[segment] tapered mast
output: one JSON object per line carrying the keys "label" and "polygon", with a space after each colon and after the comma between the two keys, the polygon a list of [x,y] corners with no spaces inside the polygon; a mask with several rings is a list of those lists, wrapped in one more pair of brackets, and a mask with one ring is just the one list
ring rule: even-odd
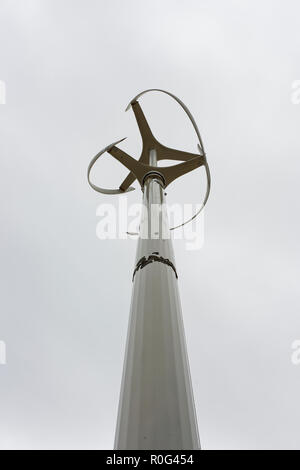
{"label": "tapered mast", "polygon": [[[89,181],[93,188],[101,192],[118,193],[130,190],[129,185],[137,178],[141,185],[143,193],[143,206],[135,265],[132,273],[133,287],[122,380],[115,440],[115,449],[199,449],[200,445],[185,338],[178,287],[178,275],[175,262],[166,208],[165,189],[175,178],[201,165],[205,166],[208,178],[207,201],[210,185],[209,172],[201,140],[199,148],[201,154],[192,154],[167,148],[159,143],[154,137],[136,98],[131,103],[140,129],[143,141],[143,150],[139,162],[133,159],[113,144],[97,154],[89,166],[88,177],[95,162],[106,150],[132,171],[117,190],[105,190],[96,186]],[[157,167],[157,161],[165,158],[185,162],[171,167]],[[177,99],[188,114],[191,115],[181,102]]]}

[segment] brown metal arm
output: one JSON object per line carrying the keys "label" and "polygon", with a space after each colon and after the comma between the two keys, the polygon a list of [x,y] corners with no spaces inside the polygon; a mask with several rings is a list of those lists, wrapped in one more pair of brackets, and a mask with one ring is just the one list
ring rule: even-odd
{"label": "brown metal arm", "polygon": [[[136,189],[130,185],[137,179],[142,187],[147,176],[152,173],[160,176],[165,188],[179,177],[201,166],[205,167],[207,182],[206,193],[202,205],[191,218],[179,225],[170,229],[173,230],[184,225],[197,217],[207,202],[210,192],[211,182],[210,173],[200,133],[195,121],[193,117],[188,109],[181,100],[174,95],[166,91],[158,89],[149,89],[137,95],[131,102],[126,110],[132,107],[140,132],[143,144],[141,154],[138,161],[116,146],[116,144],[120,143],[123,139],[106,147],[97,154],[92,160],[89,165],[87,174],[89,183],[92,188],[97,191],[104,194],[119,194],[131,191]],[[170,148],[160,143],[154,136],[146,119],[138,100],[144,94],[152,91],[165,93],[173,98],[183,109],[189,118],[198,137],[198,146],[199,154],[192,153]],[[128,169],[130,172],[125,179],[117,189],[106,189],[98,186],[91,182],[90,175],[92,169],[96,162],[105,152],[108,152]],[[156,150],[157,161],[168,160],[180,161],[183,162],[169,167],[154,166],[149,165],[149,154],[151,150]]]}
{"label": "brown metal arm", "polygon": [[[131,102],[131,104],[141,135],[143,146],[139,161],[147,164],[149,159],[149,151],[153,149],[157,150],[157,161],[168,160],[187,161],[194,158],[199,157],[199,155],[170,148],[160,143],[154,136],[146,119],[142,109],[138,101]],[[120,190],[126,191],[136,178],[135,174],[131,172],[120,185]]]}
{"label": "brown metal arm", "polygon": [[127,167],[138,181],[142,188],[144,183],[146,176],[152,173],[160,175],[163,181],[165,188],[179,177],[205,164],[205,158],[199,155],[197,155],[189,160],[176,165],[165,167],[152,166],[136,160],[131,157],[127,153],[115,146],[111,146],[107,151],[122,164]]}

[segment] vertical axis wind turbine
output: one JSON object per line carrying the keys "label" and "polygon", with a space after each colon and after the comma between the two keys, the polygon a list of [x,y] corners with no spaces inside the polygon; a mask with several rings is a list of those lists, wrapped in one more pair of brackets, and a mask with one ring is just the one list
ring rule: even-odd
{"label": "vertical axis wind turbine", "polygon": [[[121,389],[115,443],[115,449],[123,450],[128,449],[164,449],[169,450],[200,449],[200,445],[182,317],[173,249],[169,231],[182,226],[194,219],[204,207],[208,199],[210,190],[210,175],[202,140],[195,121],[186,106],[175,96],[163,90],[151,89],[141,93],[132,100],[127,108],[132,108],[141,134],[143,145],[139,162],[116,146],[121,140],[106,147],[93,158],[88,168],[88,181],[93,189],[104,194],[121,194],[134,190],[131,185],[137,178],[143,193],[143,206],[135,267],[133,271],[133,290]],[[138,101],[144,93],[158,91],[167,94],[178,102],[190,119],[198,138],[198,154],[181,151],[164,146],[154,137]],[[165,202],[165,188],[176,179],[201,166],[205,166],[207,181],[207,188],[202,206],[191,218],[177,227],[169,228]],[[106,151],[125,166],[130,172],[118,189],[104,189],[92,183],[90,179],[91,170],[98,159]],[[157,162],[164,159],[182,162],[172,166],[162,167],[157,166]]]}

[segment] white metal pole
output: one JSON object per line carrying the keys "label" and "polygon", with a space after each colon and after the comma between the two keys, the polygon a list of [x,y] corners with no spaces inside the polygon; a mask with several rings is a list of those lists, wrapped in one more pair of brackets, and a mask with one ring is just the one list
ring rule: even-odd
{"label": "white metal pole", "polygon": [[[134,274],[131,307],[120,397],[115,443],[115,449],[167,449],[199,449],[200,446],[182,317],[178,287],[177,275],[171,239],[169,238],[168,221],[165,205],[165,193],[159,176],[150,175],[146,180],[143,189],[143,208]],[[150,150],[149,164],[154,167],[157,162],[156,151]]]}

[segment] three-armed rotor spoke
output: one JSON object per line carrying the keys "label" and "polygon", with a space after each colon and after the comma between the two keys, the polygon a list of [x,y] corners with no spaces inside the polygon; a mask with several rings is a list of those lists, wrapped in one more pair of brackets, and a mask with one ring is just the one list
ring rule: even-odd
{"label": "three-armed rotor spoke", "polygon": [[[177,228],[194,219],[200,212],[207,202],[210,190],[210,174],[200,134],[196,124],[191,114],[184,104],[175,96],[162,90],[156,90],[152,89],[141,93],[134,98],[127,109],[131,106],[133,110],[140,132],[143,144],[141,154],[139,160],[136,160],[115,145],[120,143],[123,139],[110,145],[97,154],[92,160],[88,168],[88,181],[92,188],[97,191],[106,194],[119,194],[134,190],[131,184],[137,179],[142,188],[145,180],[148,175],[154,173],[160,176],[165,188],[176,179],[185,174],[201,166],[205,166],[207,179],[207,188],[205,197],[202,206],[191,219],[176,227],[171,228],[171,230]],[[154,136],[146,119],[142,109],[137,99],[143,94],[150,91],[158,91],[166,93],[177,101],[187,114],[192,123],[199,140],[198,146],[199,154],[182,151],[168,147],[160,143]],[[90,179],[90,173],[92,168],[101,155],[107,152],[125,166],[130,172],[118,189],[104,189],[92,183]],[[181,161],[182,163],[166,167],[149,166],[149,152],[155,149],[157,157],[157,161],[168,160]]]}

